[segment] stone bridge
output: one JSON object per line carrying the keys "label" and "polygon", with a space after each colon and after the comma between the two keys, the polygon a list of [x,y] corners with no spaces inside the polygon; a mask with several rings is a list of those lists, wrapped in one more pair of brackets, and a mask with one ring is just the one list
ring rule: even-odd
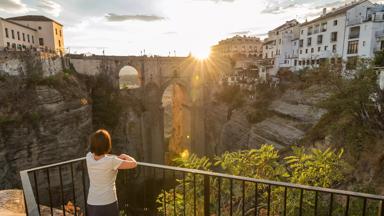
{"label": "stone bridge", "polygon": [[201,62],[191,57],[167,57],[125,56],[98,56],[68,55],[70,63],[72,64],[78,73],[94,76],[105,72],[117,88],[119,88],[119,73],[122,68],[126,66],[130,66],[136,69],[138,73],[140,84],[140,91],[141,102],[144,106],[144,111],[141,117],[141,141],[144,152],[144,160],[156,163],[164,163],[164,155],[167,150],[164,141],[164,109],[162,105],[162,97],[166,88],[175,83],[183,93],[180,109],[189,109],[183,115],[187,119],[181,127],[188,128],[189,134],[183,138],[188,143],[186,149],[199,155],[205,155],[204,92],[205,68]]}

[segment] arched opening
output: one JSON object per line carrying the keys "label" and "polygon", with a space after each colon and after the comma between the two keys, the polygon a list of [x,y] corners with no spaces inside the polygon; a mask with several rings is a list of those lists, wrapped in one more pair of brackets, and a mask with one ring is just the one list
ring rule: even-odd
{"label": "arched opening", "polygon": [[189,153],[191,149],[191,120],[190,103],[188,95],[185,89],[182,85],[178,84],[170,84],[165,90],[162,97],[162,104],[164,111],[164,131],[165,157],[165,161],[168,162],[170,161],[177,155]]}
{"label": "arched opening", "polygon": [[119,85],[120,89],[136,89],[141,87],[140,77],[138,72],[134,67],[130,66],[125,66],[119,70]]}

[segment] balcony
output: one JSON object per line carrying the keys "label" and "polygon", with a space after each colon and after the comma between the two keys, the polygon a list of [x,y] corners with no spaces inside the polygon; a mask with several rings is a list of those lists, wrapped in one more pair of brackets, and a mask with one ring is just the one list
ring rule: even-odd
{"label": "balcony", "polygon": [[[384,215],[384,196],[308,186],[236,176],[218,173],[145,163],[138,163],[138,167],[134,170],[121,170],[118,175],[117,182],[117,192],[119,201],[120,215],[203,215],[207,216],[214,215],[257,215],[261,216],[298,215]],[[85,206],[89,184],[87,174],[85,159],[81,158],[73,160],[26,170],[20,172],[25,199],[27,215],[39,215],[43,206],[47,206],[52,215],[58,212],[63,215],[83,215],[87,213]],[[68,200],[73,204],[73,212],[66,212]]]}

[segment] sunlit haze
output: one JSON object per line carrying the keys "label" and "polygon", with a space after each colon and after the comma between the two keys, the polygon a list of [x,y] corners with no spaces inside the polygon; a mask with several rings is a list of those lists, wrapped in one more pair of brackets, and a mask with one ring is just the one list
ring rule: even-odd
{"label": "sunlit haze", "polygon": [[351,1],[329,0],[198,0],[111,0],[107,1],[101,0],[0,0],[0,17],[8,17],[29,14],[41,14],[53,18],[64,25],[65,45],[67,52],[76,53],[89,53],[102,54],[104,49],[105,55],[142,55],[184,56],[191,53],[197,57],[202,58],[208,55],[209,48],[220,40],[237,34],[257,36],[264,38],[268,31],[291,19],[302,21],[313,18],[319,15],[323,7],[336,7]]}

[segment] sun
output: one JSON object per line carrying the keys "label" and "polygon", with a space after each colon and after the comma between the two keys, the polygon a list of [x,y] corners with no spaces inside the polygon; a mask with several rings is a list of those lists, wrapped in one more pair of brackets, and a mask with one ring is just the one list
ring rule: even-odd
{"label": "sun", "polygon": [[200,48],[198,49],[194,49],[196,50],[192,51],[192,56],[200,60],[205,60],[209,58],[210,54],[210,49],[208,48]]}

